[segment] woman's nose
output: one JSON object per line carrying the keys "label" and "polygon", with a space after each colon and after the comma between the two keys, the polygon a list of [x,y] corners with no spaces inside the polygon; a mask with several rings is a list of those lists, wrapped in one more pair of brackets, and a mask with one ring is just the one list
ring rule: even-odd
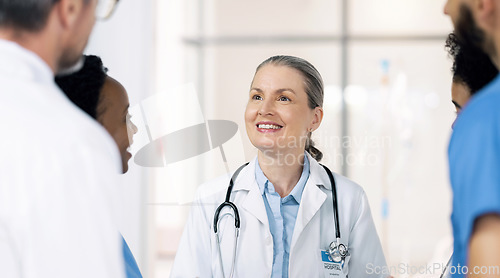
{"label": "woman's nose", "polygon": [[259,109],[259,115],[273,115],[274,113],[274,103],[272,100],[268,100],[266,99],[264,100],[263,100]]}
{"label": "woman's nose", "polygon": [[138,129],[136,125],[129,119],[127,123],[128,128],[132,131],[132,134],[130,135],[133,135],[137,133],[138,131]]}
{"label": "woman's nose", "polygon": [[131,122],[132,131],[133,129],[133,134],[136,134],[138,131],[138,129],[136,125],[131,121],[130,124]]}
{"label": "woman's nose", "polygon": [[448,7],[449,3],[449,1],[446,1],[443,9],[443,12],[445,15],[449,15]]}

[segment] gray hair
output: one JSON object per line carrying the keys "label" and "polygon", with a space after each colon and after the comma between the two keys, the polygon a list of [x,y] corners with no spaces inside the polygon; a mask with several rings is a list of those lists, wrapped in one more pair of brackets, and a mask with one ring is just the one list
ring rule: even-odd
{"label": "gray hair", "polygon": [[[308,98],[308,105],[311,110],[317,107],[323,107],[324,93],[324,87],[322,78],[319,72],[312,64],[301,58],[292,56],[280,55],[269,57],[257,67],[256,72],[265,65],[270,64],[278,66],[286,66],[295,69],[301,73],[304,78],[305,88]],[[312,157],[318,161],[322,159],[323,155],[321,151],[314,147],[314,143],[311,138],[311,132],[309,132],[306,143],[305,150],[310,153]]]}
{"label": "gray hair", "polygon": [[35,32],[40,30],[45,26],[52,7],[60,0],[0,0],[0,27],[5,27],[18,29]]}

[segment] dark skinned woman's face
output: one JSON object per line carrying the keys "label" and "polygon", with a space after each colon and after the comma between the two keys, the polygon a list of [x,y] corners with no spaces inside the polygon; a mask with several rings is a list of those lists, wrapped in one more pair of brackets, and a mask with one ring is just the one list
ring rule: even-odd
{"label": "dark skinned woman's face", "polygon": [[451,95],[452,93],[452,101],[455,106],[457,114],[461,112],[462,108],[464,107],[471,97],[470,90],[467,85],[461,82],[452,82]]}
{"label": "dark skinned woman's face", "polygon": [[97,121],[101,123],[113,138],[119,149],[121,157],[123,173],[128,172],[128,161],[132,156],[128,149],[133,141],[133,135],[137,132],[137,128],[130,120],[130,116],[128,112],[129,105],[129,101],[127,93],[124,87],[114,79],[108,76],[101,90],[98,108],[97,111],[98,116]]}

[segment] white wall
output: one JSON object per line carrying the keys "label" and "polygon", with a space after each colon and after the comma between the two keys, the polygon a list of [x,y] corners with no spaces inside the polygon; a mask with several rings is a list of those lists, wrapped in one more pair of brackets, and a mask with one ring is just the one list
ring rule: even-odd
{"label": "white wall", "polygon": [[[411,153],[397,129],[386,133],[383,129],[372,128],[370,115],[375,112],[377,103],[371,102],[360,109],[350,107],[350,136],[384,136],[388,134],[393,138],[390,153],[381,155],[393,162],[366,169],[363,165],[349,165],[350,177],[363,185],[371,200],[372,210],[385,246],[390,265],[405,261],[418,265],[431,260],[434,246],[450,233],[449,222],[450,193],[448,187],[445,152],[449,129],[453,116],[453,109],[449,102],[449,61],[440,41],[387,42],[351,42],[349,49],[349,84],[363,87],[366,93],[379,93],[381,76],[379,64],[382,58],[391,60],[388,88],[394,90],[399,72],[406,73],[408,87],[404,90],[407,102],[422,101],[422,108],[412,108],[415,113],[425,110],[412,124]],[[122,83],[128,91],[132,107],[149,96],[187,83],[199,81],[199,51],[182,43],[182,38],[200,35],[214,36],[339,35],[340,0],[272,0],[237,1],[229,0],[129,0],[120,2],[116,12],[109,21],[97,23],[86,53],[101,55],[110,75]],[[246,137],[242,115],[245,106],[247,90],[255,68],[264,59],[275,54],[286,54],[302,56],[317,66],[334,94],[340,85],[340,50],[337,42],[293,44],[277,43],[210,45],[203,50],[204,92],[200,97],[206,119],[224,119],[238,122],[247,160],[253,156],[253,150]],[[176,181],[173,168],[149,170],[136,166],[131,160],[129,173],[123,176],[124,211],[128,216],[121,229],[138,261],[145,277],[168,276],[170,265],[165,263],[161,272],[154,269],[163,249],[169,257],[165,261],[171,261],[182,227],[189,207],[153,207],[148,202],[176,199],[174,187],[180,182],[164,182],[160,174]],[[445,1],[427,0],[349,0],[349,32],[353,35],[409,36],[413,35],[444,36],[451,30],[451,23],[441,12]],[[339,107],[335,106],[324,123],[322,136],[340,136],[340,118]],[[389,220],[385,221],[381,215],[382,184],[386,184],[391,202]],[[426,108],[427,95],[438,96],[437,106]],[[198,13],[198,3],[203,3],[203,17]],[[163,224],[170,232],[154,230]],[[354,154],[370,151],[365,149],[352,149]],[[331,167],[339,172],[340,166],[331,161]],[[179,180],[186,184],[185,175],[179,173]],[[200,172],[196,178],[201,179],[206,173]],[[337,148],[332,148],[331,153],[339,152]],[[156,173],[154,178],[150,181],[151,173]]]}
{"label": "white wall", "polygon": [[[131,107],[149,95],[154,87],[153,51],[154,47],[154,18],[153,13],[154,1],[147,0],[139,1],[120,1],[115,12],[109,20],[97,22],[85,53],[101,56],[104,64],[109,70],[108,74],[123,84],[129,95]],[[142,271],[147,272],[145,263],[147,259],[145,238],[146,234],[146,222],[145,218],[147,187],[142,169],[133,163],[133,158],[129,163],[129,172],[122,176],[123,207],[125,218],[120,225],[120,230],[127,241]]]}
{"label": "white wall", "polygon": [[[446,262],[449,251],[437,246],[445,245],[451,233],[449,221],[451,196],[449,188],[446,155],[446,148],[454,114],[450,99],[451,64],[444,49],[445,36],[452,30],[450,20],[443,13],[444,1],[428,0],[348,0],[349,9],[346,29],[349,36],[353,38],[347,45],[347,85],[361,89],[357,94],[351,94],[348,103],[348,136],[353,140],[373,139],[390,140],[382,145],[374,146],[370,141],[350,148],[349,154],[361,158],[373,157],[377,159],[373,164],[358,161],[347,163],[348,177],[360,183],[368,194],[372,211],[390,266],[403,262],[418,266],[431,262]],[[335,94],[341,84],[342,60],[339,41],[327,40],[319,42],[303,41],[299,43],[287,41],[265,40],[270,38],[294,36],[307,38],[313,36],[338,37],[340,33],[341,0],[239,0],[190,1],[195,8],[185,9],[185,16],[191,24],[185,35],[189,37],[223,38],[224,43],[209,43],[202,49],[203,59],[194,65],[203,69],[202,101],[206,118],[232,120],[239,124],[246,160],[252,159],[255,149],[246,137],[243,115],[249,86],[256,66],[270,55],[283,54],[299,56],[308,60],[318,68],[326,84],[332,89],[330,94]],[[341,112],[337,105],[327,111],[321,128],[315,134],[319,147],[328,156],[335,158],[339,151],[338,144],[326,146],[322,143],[340,136]],[[325,159],[324,163],[338,172],[342,169],[338,161]],[[194,17],[197,3],[202,3],[202,16]],[[386,59],[390,65],[385,77],[381,64]],[[251,39],[242,43],[244,37]]]}

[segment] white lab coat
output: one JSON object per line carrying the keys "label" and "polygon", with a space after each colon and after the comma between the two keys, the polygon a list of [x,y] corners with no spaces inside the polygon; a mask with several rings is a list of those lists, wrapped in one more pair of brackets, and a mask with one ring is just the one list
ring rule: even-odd
{"label": "white lab coat", "polygon": [[[325,250],[335,238],[335,229],[330,181],[325,171],[318,162],[309,155],[310,167],[310,175],[303,192],[291,243],[289,263],[289,278],[326,277],[324,271],[320,250]],[[241,224],[236,256],[235,277],[270,277],[272,272],[273,254],[273,243],[264,202],[255,178],[256,159],[243,169],[236,180],[230,199],[238,206]],[[222,277],[213,225],[215,209],[225,200],[229,177],[225,176],[207,183],[199,188],[176,255],[171,277]],[[386,263],[364,191],[360,186],[342,176],[334,174],[337,189],[341,236],[341,242],[347,246],[351,255],[348,265],[348,274],[351,278],[374,277],[386,277],[382,275],[367,275],[367,264],[371,264],[368,273],[376,266],[385,267]],[[234,233],[235,231],[233,217],[225,217],[220,220],[221,247],[225,276],[229,277],[233,255]],[[225,209],[220,214],[229,211]]]}
{"label": "white lab coat", "polygon": [[117,146],[104,128],[73,104],[54,83],[54,76],[47,64],[35,54],[14,43],[0,39],[0,163],[0,278],[88,278],[126,277],[122,251],[122,242],[116,226],[119,204],[117,199],[118,181],[121,163]]}

